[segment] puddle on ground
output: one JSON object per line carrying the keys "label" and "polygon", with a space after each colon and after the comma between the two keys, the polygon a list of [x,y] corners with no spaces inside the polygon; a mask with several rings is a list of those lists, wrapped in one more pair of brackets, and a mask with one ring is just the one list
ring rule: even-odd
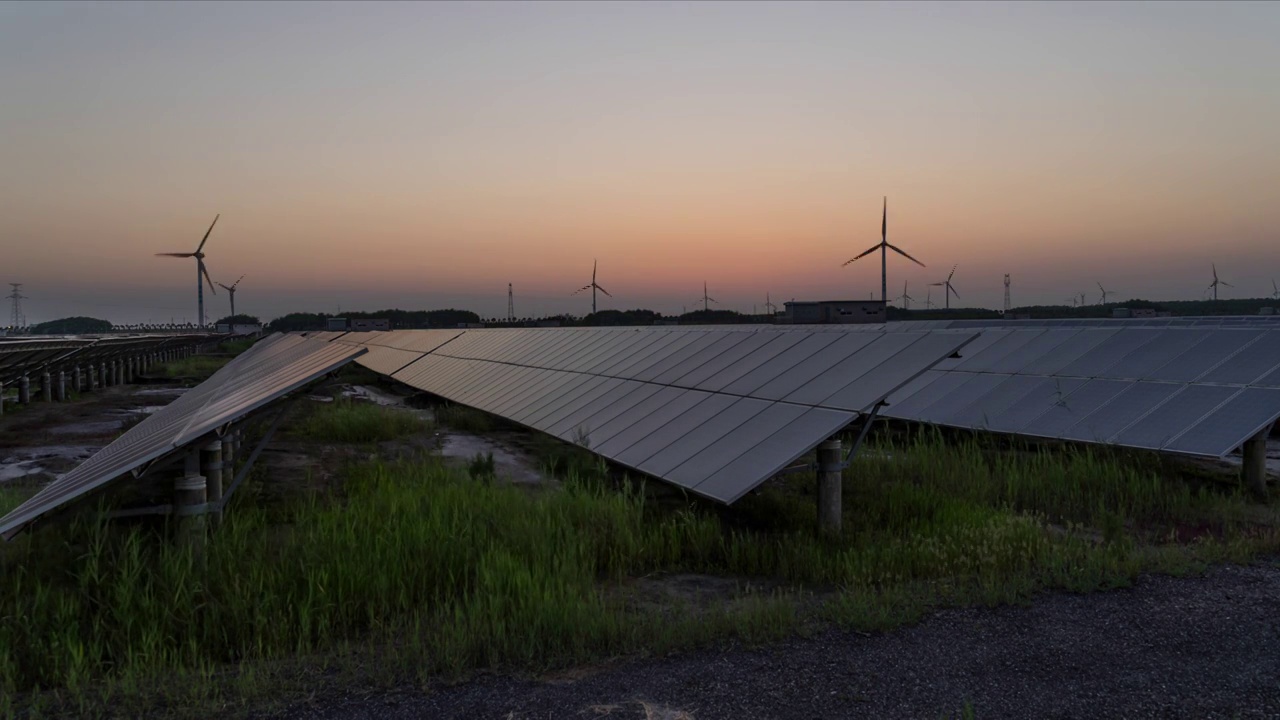
{"label": "puddle on ground", "polygon": [[47,433],[57,435],[105,435],[118,432],[123,428],[124,420],[105,420],[103,421],[72,423],[48,428]]}
{"label": "puddle on ground", "polygon": [[344,398],[360,399],[370,401],[382,406],[404,406],[404,398],[366,386],[356,385],[343,387],[341,393]]}
{"label": "puddle on ground", "polygon": [[472,435],[448,433],[442,436],[441,454],[446,458],[458,459],[465,463],[470,461],[477,455],[492,453],[497,479],[519,484],[546,484],[548,479],[537,467],[533,459],[522,453],[511,450],[490,439]]}
{"label": "puddle on ground", "polygon": [[139,390],[133,394],[147,396],[176,396],[184,394],[188,388],[178,387],[161,387],[159,388],[151,388]]}
{"label": "puddle on ground", "polygon": [[10,450],[0,459],[0,482],[8,481],[32,475],[44,473],[55,475],[70,469],[92,455],[100,448],[89,446],[43,446]]}

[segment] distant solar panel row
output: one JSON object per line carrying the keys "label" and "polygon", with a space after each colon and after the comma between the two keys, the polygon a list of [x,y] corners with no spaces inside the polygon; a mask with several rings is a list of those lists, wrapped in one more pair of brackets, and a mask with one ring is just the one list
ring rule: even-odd
{"label": "distant solar panel row", "polygon": [[965,350],[963,359],[948,359],[890,396],[886,416],[948,426],[1123,446],[1221,458],[1280,417],[1280,330],[1263,329],[1114,327],[1096,328],[1049,328],[987,330]]}
{"label": "distant solar panel row", "polygon": [[187,334],[183,335],[149,335],[94,338],[71,337],[53,338],[0,338],[0,383],[7,384],[24,375],[30,375],[49,370],[55,371],[79,364],[106,361],[125,356],[141,354],[175,346],[190,345],[210,338],[209,334]]}
{"label": "distant solar panel row", "polygon": [[294,335],[275,335],[261,341],[226,365],[207,380],[129,430],[70,472],[62,476],[0,520],[0,536],[9,539],[39,517],[71,502],[127,474],[145,469],[148,465],[248,415],[274,400],[314,380],[364,353],[363,348],[325,342]]}
{"label": "distant solar panel row", "polygon": [[334,340],[371,349],[359,362],[409,385],[585,446],[604,457],[725,503],[731,503],[837,431],[885,397],[973,339],[972,333],[895,334],[847,333],[834,328],[775,329],[730,327],[677,329],[543,329],[403,331],[344,335]]}

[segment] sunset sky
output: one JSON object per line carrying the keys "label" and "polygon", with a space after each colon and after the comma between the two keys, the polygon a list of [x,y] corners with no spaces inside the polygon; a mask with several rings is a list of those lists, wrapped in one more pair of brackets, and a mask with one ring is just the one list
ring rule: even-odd
{"label": "sunset sky", "polygon": [[[954,283],[965,306],[1001,307],[1003,273],[1012,273],[1014,304],[1058,303],[1101,282],[1122,298],[1199,299],[1215,262],[1232,298],[1270,295],[1280,261],[1280,3],[495,3],[29,3],[0,3],[0,282],[23,282],[29,322],[85,314],[123,322],[195,321],[194,261],[153,256],[193,250],[216,212],[222,215],[205,249],[213,279],[229,284],[245,273],[236,306],[267,319],[290,311],[467,308],[486,316],[506,314],[507,283],[514,283],[517,315],[590,311],[590,295],[570,297],[600,260],[601,308],[692,309],[705,281],[721,307],[743,311],[786,299],[866,298],[880,287],[878,256],[840,264],[879,241],[881,197],[889,196],[889,240],[929,265],[922,269],[897,256],[888,261],[891,298],[907,280],[917,301],[957,263]],[[211,320],[228,313],[222,291],[208,302]]]}

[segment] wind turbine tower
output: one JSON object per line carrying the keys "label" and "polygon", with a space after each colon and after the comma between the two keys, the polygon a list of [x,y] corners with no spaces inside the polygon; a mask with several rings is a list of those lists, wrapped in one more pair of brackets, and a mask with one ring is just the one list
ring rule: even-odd
{"label": "wind turbine tower", "polygon": [[777,311],[776,305],[772,303],[770,298],[769,293],[767,293],[765,307],[767,312],[772,316],[776,315]]}
{"label": "wind turbine tower", "polygon": [[605,289],[597,284],[596,279],[598,263],[593,260],[593,271],[592,280],[590,284],[583,287],[571,294],[576,294],[588,290],[592,290],[592,314],[595,314],[597,310],[596,295],[597,290],[604,293],[607,297],[613,297]]}
{"label": "wind turbine tower", "polygon": [[23,284],[21,283],[10,283],[12,290],[8,297],[12,302],[11,321],[10,326],[15,329],[25,327],[26,323],[21,301],[27,298],[21,294],[20,290]]}
{"label": "wind turbine tower", "polygon": [[220,213],[214,219],[195,252],[191,253],[158,253],[157,256],[181,257],[181,258],[194,257],[197,261],[198,327],[204,328],[206,322],[203,300],[203,286],[202,279],[208,282],[211,292],[216,295],[213,283],[204,264],[205,255],[202,250],[213,228],[220,216]]}
{"label": "wind turbine tower", "polygon": [[1007,272],[1004,276],[1004,313],[1009,313],[1011,309],[1011,276]]}
{"label": "wind turbine tower", "polygon": [[507,320],[508,323],[513,323],[515,319],[512,284],[508,283],[508,297]]}
{"label": "wind turbine tower", "polygon": [[882,241],[855,257],[845,262],[842,266],[846,266],[880,249],[882,260],[882,301],[887,304],[887,250],[890,249],[909,259],[922,267],[925,265],[899,248],[887,242],[887,195],[884,199],[882,215]]}
{"label": "wind turbine tower", "polygon": [[234,318],[236,314],[235,307],[235,292],[240,281],[246,276],[242,275],[230,286],[220,283],[216,283],[228,291],[230,298],[230,304],[231,314]]}
{"label": "wind turbine tower", "polygon": [[707,285],[704,280],[704,294],[701,299],[704,303],[704,312],[709,312],[709,303],[715,302],[718,303],[715,299],[709,297],[707,289]]}

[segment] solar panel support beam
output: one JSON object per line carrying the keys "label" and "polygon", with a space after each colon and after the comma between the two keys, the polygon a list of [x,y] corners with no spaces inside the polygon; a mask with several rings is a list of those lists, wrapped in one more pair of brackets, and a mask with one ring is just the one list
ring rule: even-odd
{"label": "solar panel support beam", "polygon": [[819,533],[825,535],[837,535],[841,532],[842,516],[842,442],[837,436],[821,442],[817,450],[817,508]]}
{"label": "solar panel support beam", "polygon": [[202,549],[206,535],[203,507],[207,501],[205,477],[200,474],[201,465],[200,448],[193,447],[186,451],[182,475],[175,481],[173,510],[177,517],[179,542],[190,546],[197,551]]}
{"label": "solar panel support beam", "polygon": [[222,441],[215,439],[202,448],[201,455],[201,473],[205,476],[207,502],[213,507],[209,513],[209,522],[215,529],[221,522],[221,509],[220,502],[223,496],[223,464]]}
{"label": "solar panel support beam", "polygon": [[1244,442],[1243,449],[1242,479],[1246,487],[1258,498],[1265,498],[1267,494],[1266,444],[1271,429],[1269,425]]}
{"label": "solar panel support beam", "polygon": [[875,404],[865,420],[858,436],[841,463],[841,468],[843,469],[848,467],[862,445],[867,435],[872,424],[877,417],[880,411],[887,403],[882,401]]}

